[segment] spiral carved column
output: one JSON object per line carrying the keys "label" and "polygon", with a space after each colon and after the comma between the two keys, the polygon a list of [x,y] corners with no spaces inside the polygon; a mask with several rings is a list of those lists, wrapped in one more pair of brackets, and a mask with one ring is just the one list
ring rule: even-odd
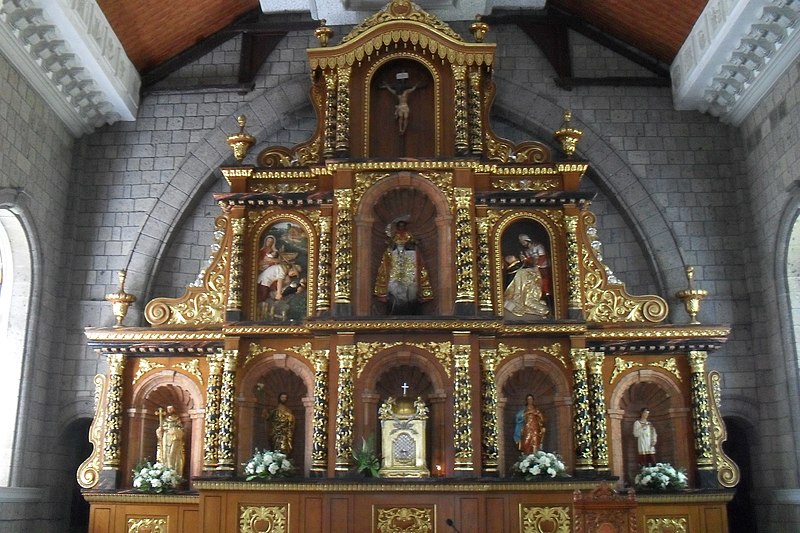
{"label": "spiral carved column", "polygon": [[480,351],[481,360],[482,388],[482,418],[483,468],[486,473],[495,473],[498,469],[498,427],[497,404],[496,369],[498,356],[496,349],[485,349]]}
{"label": "spiral carved column", "polygon": [[214,470],[218,464],[218,451],[219,441],[218,437],[220,406],[220,400],[222,385],[222,373],[224,357],[221,353],[207,355],[209,370],[209,375],[206,390],[206,399],[204,429],[204,470]]}
{"label": "spiral carved column", "polygon": [[348,471],[352,462],[353,428],[354,413],[353,398],[354,390],[353,371],[356,349],[353,345],[337,346],[337,353],[339,365],[339,374],[336,431],[336,463],[335,467],[337,471]]}
{"label": "spiral carved column", "polygon": [[103,470],[116,470],[119,466],[121,449],[120,445],[121,439],[123,382],[122,378],[125,360],[123,354],[107,354],[109,380],[105,426],[103,464]]}
{"label": "spiral carved column", "polygon": [[593,456],[594,465],[595,469],[605,471],[609,470],[609,466],[605,397],[602,375],[602,369],[604,354],[599,352],[592,352],[587,355],[589,374],[588,386],[589,390],[589,399],[591,411],[591,425]]}
{"label": "spiral carved column", "polygon": [[314,400],[312,446],[312,462],[311,471],[321,474],[326,471],[328,457],[327,450],[328,438],[327,434],[328,428],[328,378],[329,356],[328,350],[317,350],[313,352],[314,376]]}
{"label": "spiral carved column", "polygon": [[708,391],[705,372],[705,364],[707,357],[707,351],[689,351],[689,359],[691,370],[691,388],[692,414],[696,457],[697,465],[701,480],[701,485],[705,484],[706,478],[711,479],[710,473],[713,469],[713,460],[711,440],[711,420]]}
{"label": "spiral carved column", "polygon": [[592,443],[589,394],[586,366],[588,349],[582,348],[574,348],[570,350],[573,366],[573,376],[574,380],[573,391],[574,426],[576,461],[576,470],[583,471],[592,470]]}
{"label": "spiral carved column", "polygon": [[236,466],[234,449],[235,441],[235,378],[238,355],[238,350],[225,350],[223,354],[224,358],[220,399],[218,442],[218,461],[217,470],[234,471]]}
{"label": "spiral carved column", "polygon": [[469,374],[469,360],[471,349],[470,345],[453,345],[455,369],[454,382],[454,420],[455,424],[454,439],[455,456],[454,471],[473,471],[472,423],[470,394],[472,390]]}

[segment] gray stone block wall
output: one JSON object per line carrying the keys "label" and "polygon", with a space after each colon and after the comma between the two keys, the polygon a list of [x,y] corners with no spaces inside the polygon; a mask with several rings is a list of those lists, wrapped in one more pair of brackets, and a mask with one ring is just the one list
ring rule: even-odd
{"label": "gray stone block wall", "polygon": [[[3,200],[2,208],[9,209],[21,221],[32,249],[33,289],[27,326],[27,349],[24,354],[19,400],[16,448],[14,452],[11,485],[15,487],[43,487],[41,500],[33,503],[0,502],[0,531],[55,531],[68,512],[69,492],[63,474],[71,469],[61,451],[53,445],[57,438],[60,421],[58,406],[60,402],[60,376],[62,369],[66,303],[64,296],[70,283],[71,257],[69,253],[71,235],[65,224],[68,205],[74,142],[68,130],[40,96],[4,57],[0,54],[0,194]],[[25,317],[14,315],[12,311],[10,328],[20,332],[26,329]],[[15,355],[3,352],[4,361],[8,362]],[[17,247],[12,252],[25,255],[24,247]],[[10,349],[3,331],[3,350]]]}
{"label": "gray stone block wall", "polygon": [[[751,221],[742,228],[749,246],[741,251],[747,267],[748,288],[752,294],[753,338],[752,353],[757,362],[756,386],[760,407],[757,421],[758,445],[754,451],[753,466],[758,491],[756,495],[761,504],[760,524],[768,531],[784,531],[800,529],[798,478],[798,454],[800,403],[798,395],[798,356],[796,326],[792,322],[791,307],[799,305],[800,295],[794,286],[792,303],[786,278],[788,263],[798,264],[797,248],[791,245],[792,234],[796,242],[798,236],[796,218],[800,201],[800,192],[797,185],[800,178],[800,140],[797,135],[800,124],[800,65],[795,64],[773,87],[767,96],[743,123],[738,134],[744,147],[747,187],[742,190],[743,212],[749,215]],[[771,489],[789,489],[793,494],[788,498],[776,498]]]}

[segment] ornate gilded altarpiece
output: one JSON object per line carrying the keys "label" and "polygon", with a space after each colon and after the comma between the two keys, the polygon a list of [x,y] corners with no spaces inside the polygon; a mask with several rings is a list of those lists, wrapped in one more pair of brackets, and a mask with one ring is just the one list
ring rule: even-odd
{"label": "ornate gilded altarpiece", "polygon": [[[659,531],[666,527],[725,532],[724,505],[738,480],[738,468],[721,452],[726,430],[719,414],[720,376],[706,372],[706,358],[726,341],[729,327],[697,324],[667,324],[668,304],[658,295],[633,296],[602,261],[601,229],[591,211],[592,195],[580,189],[591,164],[574,157],[581,132],[571,126],[569,112],[552,139],[515,143],[494,135],[489,118],[494,93],[495,44],[483,42],[488,26],[477,19],[469,42],[444,23],[406,0],[394,0],[333,45],[328,26],[316,30],[321,46],[308,50],[312,102],[319,121],[311,139],[294,147],[260,147],[240,117],[240,131],[229,138],[237,163],[219,169],[231,190],[215,196],[220,209],[210,263],[181,298],[154,298],[144,308],[149,327],[88,328],[89,345],[109,363],[106,375],[97,377],[96,416],[90,432],[93,452],[77,473],[92,508],[92,531],[110,531],[115,517],[129,516],[128,531],[150,530],[191,531],[367,531],[446,531],[452,524],[464,531],[568,531],[606,516],[622,531]],[[422,480],[363,480],[356,477],[354,453],[378,434],[380,404],[405,393],[428,406]],[[129,495],[131,470],[142,458],[155,458],[159,408],[174,407],[184,428],[186,494],[195,500],[159,501],[164,513],[138,514],[154,496]],[[659,434],[657,458],[688,470],[692,491],[675,500],[653,501],[637,519],[637,494],[590,498],[602,483],[630,487],[638,466],[632,426],[644,406]],[[514,441],[515,415],[531,393],[547,428],[539,448],[560,454],[571,477],[528,483],[512,475],[519,453]],[[243,480],[243,465],[257,448],[269,448],[274,440],[268,418],[282,392],[295,421],[289,457],[297,469],[293,478],[251,484]],[[122,287],[108,298],[118,306],[132,301]],[[705,293],[691,287],[685,294],[689,310]],[[615,506],[624,508],[629,519],[612,520]]]}

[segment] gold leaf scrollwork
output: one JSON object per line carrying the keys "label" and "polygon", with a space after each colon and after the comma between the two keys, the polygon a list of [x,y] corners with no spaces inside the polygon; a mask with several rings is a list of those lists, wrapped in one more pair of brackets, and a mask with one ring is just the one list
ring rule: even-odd
{"label": "gold leaf scrollwork", "polygon": [[709,387],[711,420],[711,424],[715,462],[715,466],[719,483],[724,487],[731,488],[735,487],[740,481],[740,472],[738,467],[723,450],[723,444],[727,439],[727,431],[719,409],[721,402],[721,378],[719,372],[713,371],[709,373]]}
{"label": "gold leaf scrollwork", "polygon": [[586,211],[583,215],[584,227],[588,229],[581,237],[581,259],[585,273],[583,282],[585,299],[584,308],[588,322],[607,323],[634,322],[643,322],[658,323],[666,317],[668,310],[666,302],[660,297],[655,295],[633,296],[626,291],[624,284],[613,278],[613,273],[603,264],[593,248],[593,243],[599,243],[596,237],[591,238],[589,233],[597,233],[594,229],[594,215]]}
{"label": "gold leaf scrollwork", "polygon": [[183,370],[192,375],[199,381],[202,386],[204,383],[200,369],[200,363],[198,359],[192,359],[192,360],[181,363],[174,365],[174,368],[177,368]]}
{"label": "gold leaf scrollwork", "polygon": [[544,352],[559,360],[564,368],[568,367],[566,360],[562,352],[561,343],[556,342],[549,346],[545,346],[537,347],[536,350]]}
{"label": "gold leaf scrollwork", "polygon": [[143,358],[140,358],[138,362],[137,370],[132,380],[132,384],[134,384],[144,375],[152,370],[159,368],[164,368],[165,365]]}
{"label": "gold leaf scrollwork", "polygon": [[386,508],[378,509],[376,515],[376,530],[381,533],[432,533],[435,531],[433,522],[434,512],[434,508],[419,508],[400,507],[396,508]]}
{"label": "gold leaf scrollwork", "polygon": [[282,181],[280,182],[258,182],[251,185],[250,189],[252,192],[267,193],[276,193],[280,194],[293,193],[300,193],[309,192],[315,190],[317,185],[316,182],[306,181]]}
{"label": "gold leaf scrollwork", "polygon": [[609,380],[609,384],[613,383],[616,378],[622,373],[634,367],[641,366],[643,365],[637,362],[631,361],[627,361],[620,357],[616,357],[614,361],[614,366]]}
{"label": "gold leaf scrollwork", "polygon": [[646,521],[646,533],[688,533],[688,521],[686,517],[648,517]]}
{"label": "gold leaf scrollwork", "polygon": [[247,366],[252,360],[256,358],[262,354],[277,351],[273,348],[269,347],[264,347],[256,343],[251,342],[248,348],[248,352],[243,366]]}
{"label": "gold leaf scrollwork", "polygon": [[661,368],[671,373],[680,381],[682,381],[682,377],[679,369],[678,369],[676,360],[673,356],[672,358],[668,358],[662,361],[658,361],[649,363],[649,366],[653,366]]}
{"label": "gold leaf scrollwork", "polygon": [[279,506],[241,506],[239,516],[239,533],[285,533],[289,530],[288,509],[288,505],[283,505]]}
{"label": "gold leaf scrollwork", "polygon": [[89,440],[92,445],[92,451],[90,455],[80,466],[77,472],[77,480],[80,486],[87,489],[93,488],[99,481],[100,472],[103,465],[102,457],[103,447],[103,438],[105,431],[104,424],[106,417],[106,412],[107,381],[105,376],[98,374],[94,378],[95,388],[95,415],[89,430]]}
{"label": "gold leaf scrollwork", "polygon": [[520,505],[520,531],[523,533],[540,533],[544,531],[549,531],[555,533],[571,533],[571,519],[568,507],[543,507]]}
{"label": "gold leaf scrollwork", "polygon": [[222,235],[221,240],[212,255],[210,266],[201,273],[201,280],[197,286],[190,286],[181,298],[157,298],[150,301],[145,308],[145,317],[152,326],[205,326],[222,325],[224,315],[226,288],[225,278],[229,260],[229,247],[233,232],[227,230],[230,223],[224,215],[216,219],[216,233]]}
{"label": "gold leaf scrollwork", "polygon": [[129,517],[127,521],[127,533],[168,533],[168,517]]}
{"label": "gold leaf scrollwork", "polygon": [[537,179],[521,178],[519,179],[498,179],[492,180],[491,184],[493,188],[506,191],[543,191],[554,190],[560,187],[558,180],[542,178]]}
{"label": "gold leaf scrollwork", "polygon": [[[384,23],[396,20],[409,20],[418,22],[433,29],[438,33],[442,33],[457,41],[464,41],[448,24],[435,16],[428,13],[409,0],[394,0],[378,12],[364,20],[342,39],[340,43],[345,43],[354,39],[374,27]],[[402,36],[398,35],[398,39]]]}

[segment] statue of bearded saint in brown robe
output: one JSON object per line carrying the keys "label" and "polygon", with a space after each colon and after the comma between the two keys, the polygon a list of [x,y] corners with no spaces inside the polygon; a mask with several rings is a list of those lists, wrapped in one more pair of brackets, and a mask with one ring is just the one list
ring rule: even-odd
{"label": "statue of bearded saint in brown robe", "polygon": [[278,404],[270,413],[267,420],[269,427],[272,446],[272,450],[281,452],[287,455],[291,454],[293,447],[293,435],[295,427],[295,417],[291,410],[285,405],[288,399],[287,393],[280,393]]}

